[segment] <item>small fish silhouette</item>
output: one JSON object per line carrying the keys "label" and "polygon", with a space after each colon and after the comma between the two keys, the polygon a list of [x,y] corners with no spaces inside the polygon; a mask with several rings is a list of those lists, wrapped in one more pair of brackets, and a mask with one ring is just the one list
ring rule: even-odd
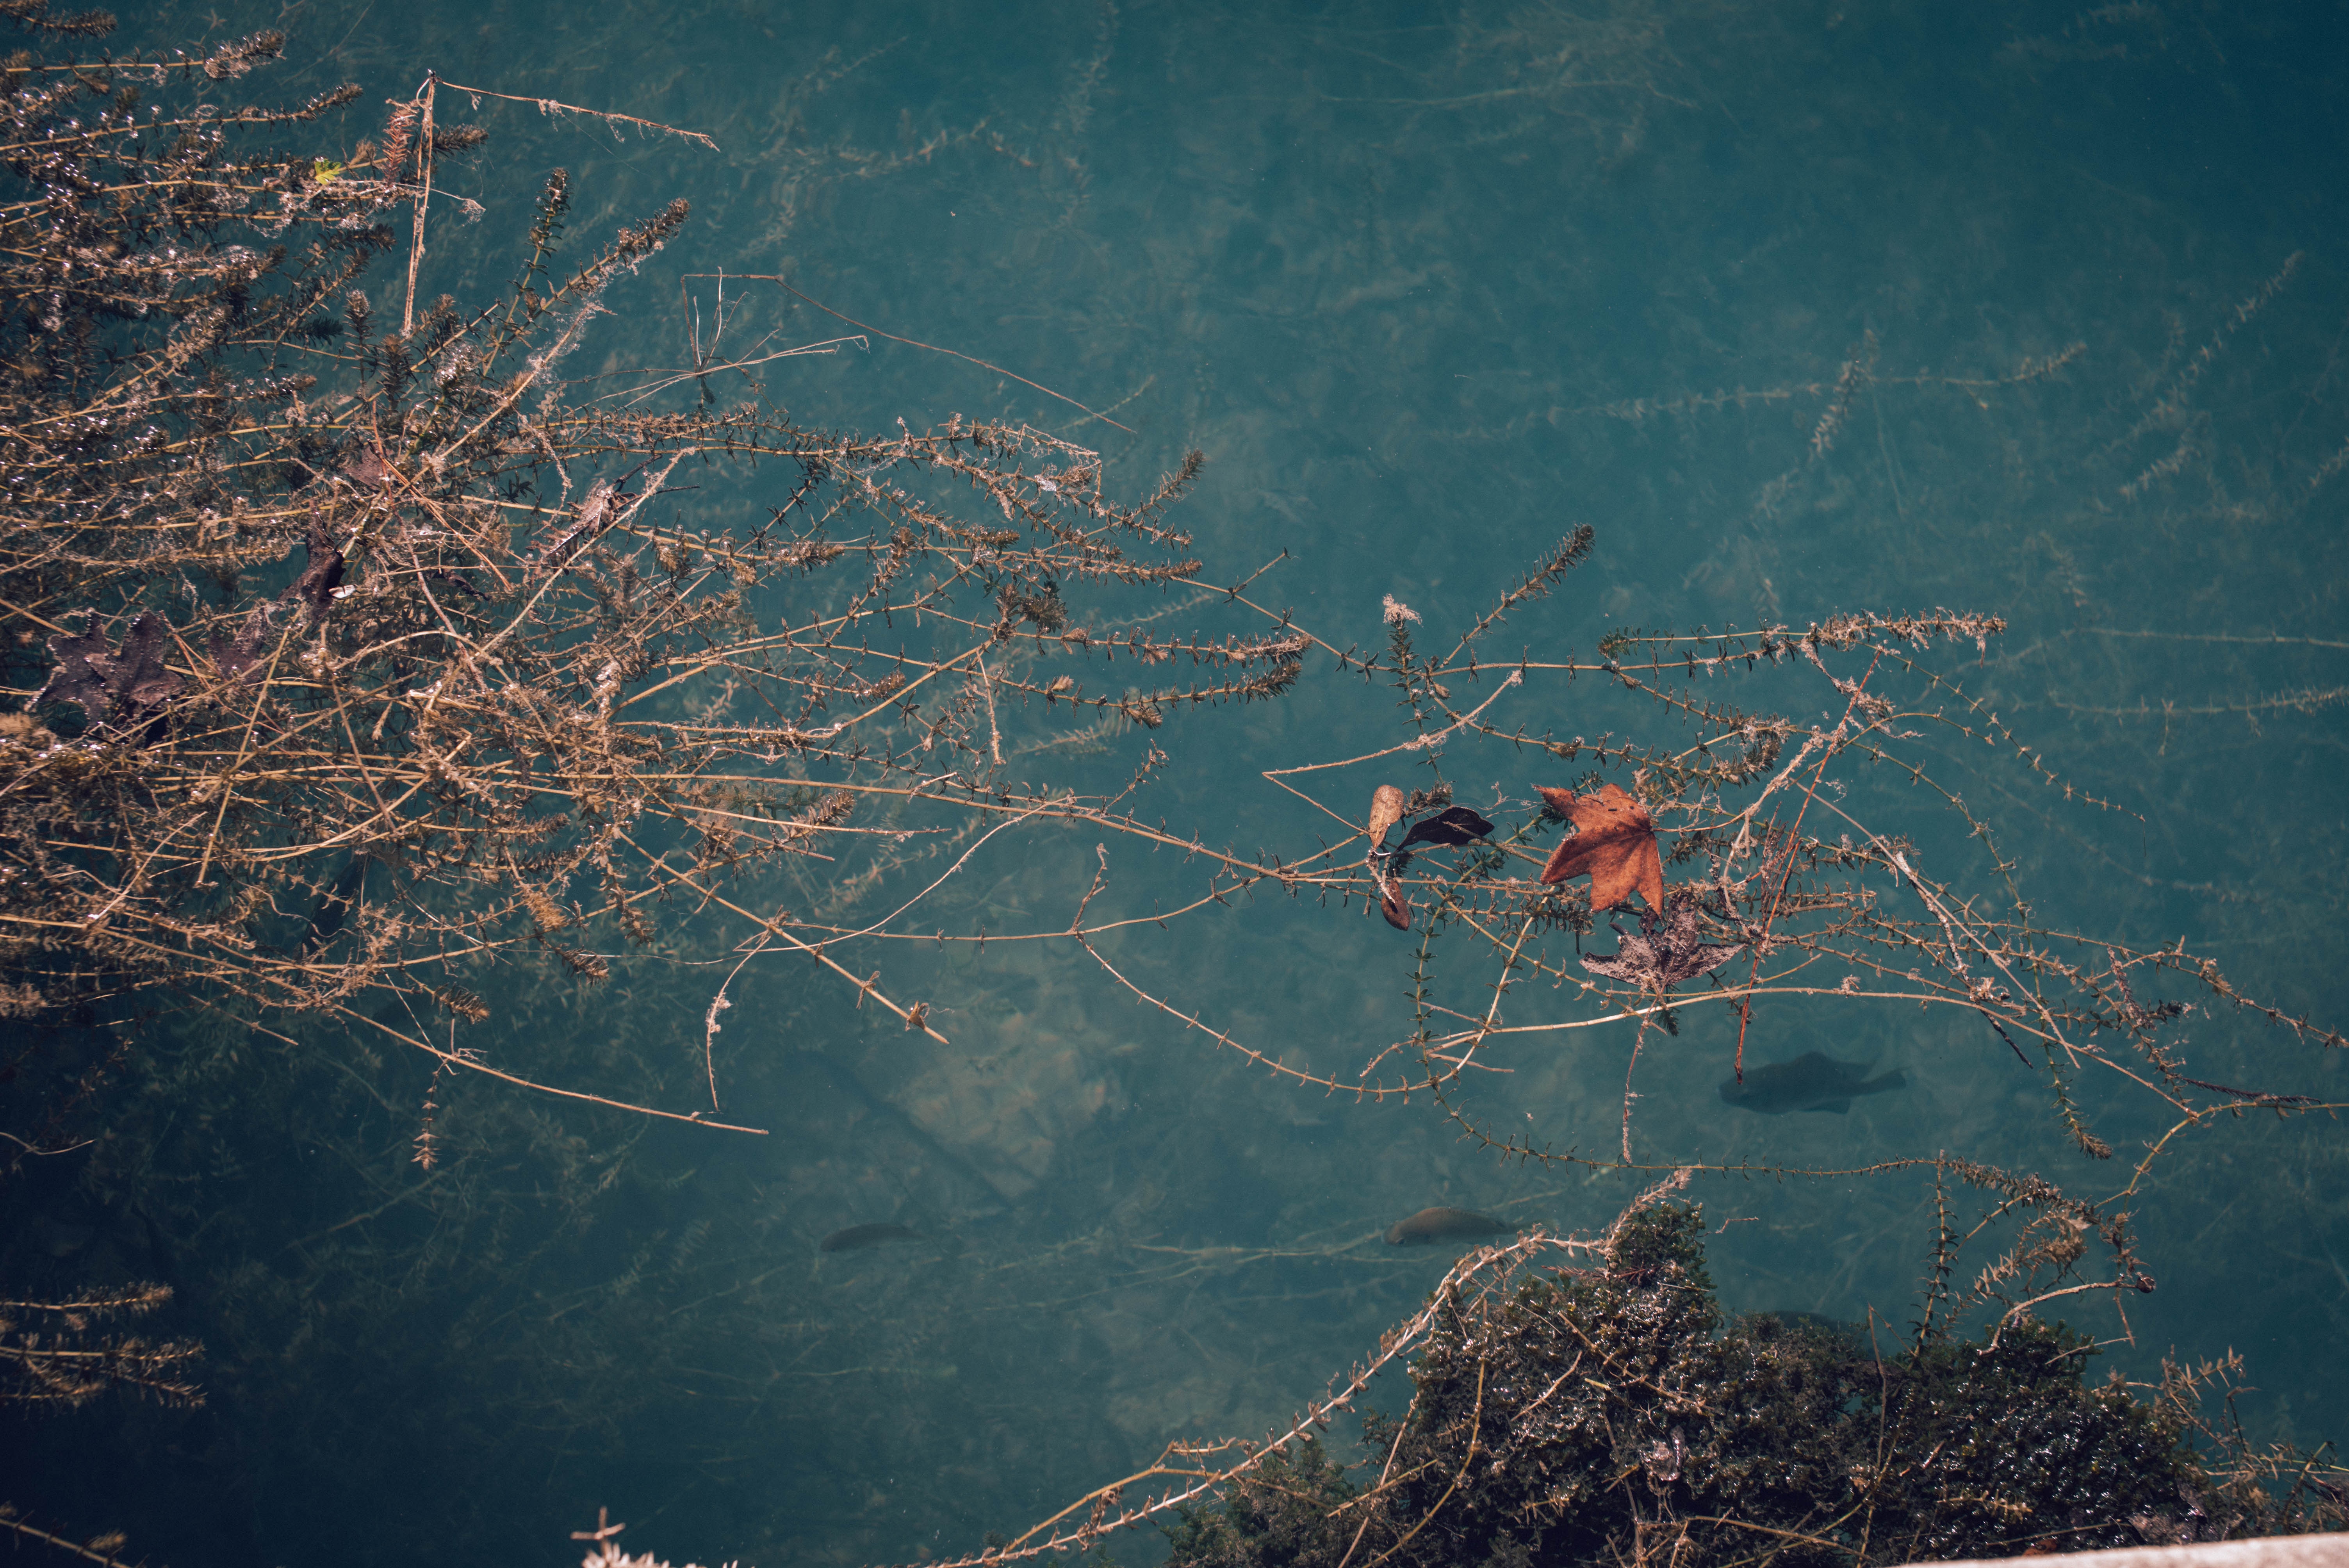
{"label": "small fish silhouette", "polygon": [[905,1226],[889,1223],[869,1223],[846,1228],[825,1236],[819,1244],[820,1252],[830,1253],[861,1249],[885,1244],[893,1242],[922,1239],[918,1233]]}
{"label": "small fish silhouette", "polygon": [[1807,1111],[1845,1114],[1854,1098],[1907,1088],[1905,1076],[1897,1070],[1873,1079],[1867,1077],[1874,1065],[1835,1060],[1816,1050],[1786,1062],[1764,1065],[1746,1071],[1742,1085],[1734,1076],[1721,1082],[1719,1092],[1723,1102],[1764,1114],[1775,1115]]}
{"label": "small fish silhouette", "polygon": [[1481,1213],[1455,1208],[1433,1207],[1423,1210],[1388,1229],[1384,1240],[1391,1245],[1432,1244],[1440,1241],[1459,1240],[1514,1233],[1516,1227]]}

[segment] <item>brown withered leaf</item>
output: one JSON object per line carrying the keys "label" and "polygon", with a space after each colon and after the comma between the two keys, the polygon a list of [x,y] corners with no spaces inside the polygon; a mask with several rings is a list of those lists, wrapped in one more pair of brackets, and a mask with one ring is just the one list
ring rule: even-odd
{"label": "brown withered leaf", "polygon": [[91,617],[90,629],[78,636],[62,634],[47,639],[50,652],[59,661],[41,692],[34,699],[35,707],[50,701],[70,702],[81,707],[88,720],[95,721],[103,717],[107,705],[105,676],[113,666],[105,634],[96,629],[96,616]]}
{"label": "brown withered leaf", "polygon": [[1411,928],[1413,912],[1409,903],[1398,883],[1390,882],[1383,888],[1381,903],[1381,911],[1387,922],[1397,930],[1407,931]]}
{"label": "brown withered leaf", "polygon": [[1572,822],[1578,830],[1557,846],[1538,879],[1543,884],[1554,884],[1587,872],[1592,876],[1592,909],[1604,910],[1624,903],[1633,891],[1640,892],[1651,908],[1661,912],[1664,901],[1662,872],[1653,821],[1636,799],[1610,782],[1594,795],[1578,796],[1566,789],[1539,787],[1545,801]]}
{"label": "brown withered leaf", "polygon": [[78,704],[91,723],[127,712],[158,706],[182,689],[185,682],[163,665],[161,656],[169,624],[161,615],[150,612],[140,614],[133,622],[119,651],[109,653],[105,636],[95,625],[78,636],[63,634],[48,638],[48,647],[60,662],[34,702],[64,701]]}
{"label": "brown withered leaf", "polygon": [[1489,835],[1495,825],[1470,808],[1452,807],[1414,825],[1404,837],[1399,848],[1407,848],[1414,843],[1426,842],[1445,846],[1464,845]]}
{"label": "brown withered leaf", "polygon": [[184,686],[183,679],[165,667],[161,657],[169,624],[161,615],[150,612],[137,616],[119,653],[107,685],[117,698],[136,708],[155,707],[176,694]]}
{"label": "brown withered leaf", "polygon": [[261,664],[261,647],[277,606],[274,601],[263,601],[232,637],[214,632],[207,637],[207,652],[217,668],[223,676],[251,680]]}
{"label": "brown withered leaf", "polygon": [[333,546],[324,521],[313,505],[305,542],[307,565],[280,600],[297,600],[308,605],[313,624],[325,615],[344,576],[347,563],[343,553]]}
{"label": "brown withered leaf", "polygon": [[1621,950],[1614,954],[1586,954],[1581,960],[1585,967],[1599,975],[1654,991],[1702,975],[1728,963],[1744,949],[1744,944],[1717,944],[1703,943],[1698,927],[1696,897],[1683,889],[1671,894],[1669,916],[1660,918],[1650,911],[1640,913],[1641,934],[1635,935],[1621,934]]}
{"label": "brown withered leaf", "polygon": [[358,449],[347,458],[343,465],[343,472],[356,483],[365,488],[391,483],[397,477],[378,449],[367,445]]}
{"label": "brown withered leaf", "polygon": [[1369,820],[1369,837],[1374,849],[1382,841],[1386,830],[1401,819],[1404,811],[1404,796],[1401,789],[1392,785],[1380,785],[1374,792]]}

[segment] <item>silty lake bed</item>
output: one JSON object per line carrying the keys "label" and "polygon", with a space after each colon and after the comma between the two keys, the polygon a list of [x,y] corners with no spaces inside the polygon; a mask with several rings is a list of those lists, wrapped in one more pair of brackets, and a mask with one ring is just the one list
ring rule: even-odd
{"label": "silty lake bed", "polygon": [[[1601,636],[1941,607],[2004,616],[1980,649],[1916,656],[1992,712],[2017,747],[1921,743],[1945,799],[1886,771],[1851,773],[1832,802],[1986,898],[2005,861],[2041,926],[2217,958],[2241,994],[2331,1029],[2349,1021],[2342,912],[2349,273],[2340,245],[2346,46],[2337,10],[2312,6],[143,7],[125,29],[190,48],[269,26],[290,42],[236,92],[303,94],[356,78],[368,90],[319,132],[322,153],[369,134],[429,68],[446,79],[709,133],[720,150],[518,103],[443,110],[497,139],[445,177],[479,224],[441,229],[423,283],[461,300],[508,277],[547,169],[572,170],[576,244],[682,195],[695,214],[680,239],[615,290],[578,376],[682,362],[724,271],[731,333],[850,346],[761,372],[766,396],[812,425],[918,431],[956,414],[1048,427],[1102,451],[1114,488],[1138,495],[1192,448],[1208,456],[1174,519],[1234,584],[1340,649],[1382,645],[1381,599],[1406,603],[1443,647],[1571,527],[1598,538],[1589,562],[1511,614],[1494,659],[1591,660]],[[1719,1002],[1684,999],[1678,1034],[1641,1043],[1630,1171],[1501,1160],[1423,1097],[1386,1104],[1284,1080],[1135,996],[1065,942],[898,944],[864,954],[952,1042],[909,1033],[854,990],[780,954],[733,984],[719,1069],[760,1140],[471,1096],[450,1121],[465,1152],[417,1199],[401,1115],[361,1103],[338,1032],[306,1031],[274,1059],[282,1085],[222,1122],[216,1147],[160,1138],[145,1178],[198,1194],[219,1222],[160,1241],[52,1177],[41,1244],[140,1274],[171,1246],[191,1282],[177,1328],[207,1339],[214,1359],[202,1415],[85,1427],[56,1452],[122,1473],[79,1511],[188,1563],[390,1558],[463,1542],[518,1560],[567,1551],[600,1505],[677,1563],[902,1561],[974,1551],[1144,1463],[1167,1441],[1281,1425],[1417,1303],[1456,1254],[1382,1233],[1423,1208],[1588,1231],[1677,1162],[1754,1169],[1701,1178],[1712,1270],[1733,1307],[1902,1326],[1915,1317],[1935,1214],[1930,1171],[1838,1172],[1950,1151],[2104,1198],[2126,1187],[2176,1117],[2114,1074],[2075,1087],[2110,1163],[2064,1136],[2043,1078],[1973,1016],[1908,1004],[1792,996],[1756,1005],[1748,1066],[1818,1055],[1903,1084],[1771,1116],[1723,1102],[1741,1019]],[[2179,1355],[2247,1357],[2246,1421],[2305,1446],[2349,1435],[2349,1142],[2331,1117],[2224,1116],[2163,1150],[2123,1205],[2157,1284],[2108,1363],[2145,1377]],[[1102,940],[1135,983],[1289,1068],[1341,1077],[1413,1030],[1413,938],[1276,885]],[[1413,733],[1388,688],[1316,654],[1279,700],[1107,730],[1019,758],[1025,778],[1119,789],[1157,746],[1168,754],[1135,807],[1184,841],[1309,856],[1342,830],[1264,770],[1389,748]],[[683,924],[585,994],[522,966],[481,984],[501,1050],[698,1092],[709,960],[740,934]],[[923,905],[916,923],[956,935],[1063,931],[1100,875],[1088,919],[1138,918],[1194,903],[1206,873],[1178,849],[1007,832]],[[1603,1162],[1617,1158],[1630,1023],[1497,1048],[1461,1093],[1478,1124]],[[1595,765],[1464,736],[1313,786],[1358,822],[1372,785],[1432,783],[1521,821],[1538,785],[1573,786]],[[2168,995],[2195,1078],[2341,1101],[2340,1053],[2255,1016]],[[1497,725],[1566,737],[1690,736],[1588,676],[1480,690]],[[1832,724],[1836,690],[1803,663],[1692,681],[1705,696]],[[1254,634],[1224,596],[1176,590],[1113,611],[1176,634]],[[713,481],[684,502],[713,521],[764,516],[757,486]],[[200,1065],[233,1042],[172,1036],[155,1081],[212,1083]],[[1439,974],[1444,1005],[1481,1007],[1498,965],[1464,958]],[[945,870],[917,860],[867,905],[876,916]],[[2103,1338],[2124,1324],[2100,1295],[2062,1309]],[[322,1196],[298,1224],[272,1206],[295,1182]],[[1597,1010],[1528,989],[1526,1018]]]}

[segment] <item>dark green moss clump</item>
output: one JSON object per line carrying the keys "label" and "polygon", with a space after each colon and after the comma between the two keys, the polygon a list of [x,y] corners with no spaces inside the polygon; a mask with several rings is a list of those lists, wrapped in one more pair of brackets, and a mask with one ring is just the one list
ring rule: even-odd
{"label": "dark green moss clump", "polygon": [[1365,1470],[1350,1477],[1310,1443],[1237,1480],[1219,1508],[1193,1511],[1172,1532],[1174,1563],[1258,1568],[1616,1563],[1840,1564],[2016,1554],[2040,1542],[2062,1552],[2338,1526],[2344,1515],[2329,1466],[2292,1467],[2241,1445],[2210,1455],[2197,1449],[2191,1379],[2179,1374],[2150,1402],[2114,1380],[2090,1387],[2082,1376],[2095,1346],[2068,1328],[2018,1321],[1992,1342],[1899,1338],[1794,1314],[1723,1320],[1703,1263],[1698,1210],[1660,1205],[1627,1218],[1603,1269],[1558,1271],[1447,1301],[1413,1373],[1416,1397],[1401,1423],[1374,1414],[1365,1422]]}

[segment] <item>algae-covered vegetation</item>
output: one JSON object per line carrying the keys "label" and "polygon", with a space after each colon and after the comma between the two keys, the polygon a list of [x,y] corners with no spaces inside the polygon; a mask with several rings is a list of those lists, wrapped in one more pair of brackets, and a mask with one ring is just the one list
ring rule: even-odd
{"label": "algae-covered vegetation", "polygon": [[[1671,567],[1760,612],[1748,629],[1656,630],[1619,581],[1597,646],[1578,651],[1551,612],[1653,543],[1561,518],[1446,552],[1475,609],[1373,598],[1315,621],[1231,562],[1194,544],[1197,454],[1136,486],[1098,412],[1021,377],[1012,403],[858,432],[808,371],[890,335],[771,313],[785,273],[672,265],[691,219],[682,201],[583,238],[567,173],[473,232],[450,179],[521,113],[626,131],[683,160],[707,150],[697,129],[428,77],[380,115],[347,88],[269,107],[274,34],[191,52],[101,51],[102,20],[56,18],[10,6],[29,46],[5,63],[0,256],[0,932],[5,1398],[43,1442],[0,1529],[104,1559],[244,1562],[319,1549],[388,1562],[447,1542],[526,1556],[620,1486],[707,1560],[1034,1560],[1166,1522],[1195,1561],[1839,1561],[2306,1528],[2340,1519],[2331,1455],[2251,1443],[2192,1399],[2207,1368],[2124,1389],[2084,1373],[2188,1267],[2190,1243],[2145,1229],[2146,1196],[2197,1142],[2298,1180],[2339,1156],[2324,1087],[2333,1022],[2090,894],[2115,864],[2101,835],[2154,830],[1984,696],[2008,622],[1920,571],[1912,604],[1800,612],[1757,521],[1849,500],[1834,459],[1889,400],[1947,397],[2035,439],[2080,351],[2036,342],[1973,372],[1894,374],[1871,334],[1815,383],[1553,408],[1541,422],[1687,433],[1705,418],[1803,410],[1774,480]],[[1914,1325],[1727,1314],[1705,1280],[1694,1211],[1652,1198],[1597,1235],[1586,1193],[1661,1171],[1731,1186],[1762,1171],[1910,1236],[1926,1278]],[[1504,141],[1577,116],[1618,168],[1674,90],[1653,19],[1528,19],[1448,67],[1504,81],[1473,110]],[[2214,470],[2195,401],[2294,274],[2289,263],[2085,428],[2132,506]],[[1407,1367],[1414,1390],[1342,1469],[1310,1436]],[[1897,1117],[1939,1070],[1997,1083],[1999,1118]],[[1268,1442],[1236,1439],[1383,1327],[1377,1349]],[[2063,824],[2056,860],[2013,851],[2000,808]],[[433,1508],[349,1539],[390,1475]],[[1370,1180],[1352,1146],[1468,1152]],[[1203,962],[1185,932],[1241,929],[1244,963]],[[1309,685],[1311,727],[1247,726]],[[671,318],[672,361],[613,327]],[[2313,391],[2296,454],[2338,437]],[[1309,1030],[1265,998],[1332,997]],[[2289,512],[2340,471],[2295,468]],[[779,164],[811,201],[822,157]]]}
{"label": "algae-covered vegetation", "polygon": [[1445,1279],[1432,1304],[1404,1412],[1364,1418],[1361,1465],[1340,1467],[1309,1435],[1239,1478],[1218,1505],[1185,1507],[1169,1532],[1177,1564],[1328,1566],[1370,1561],[1418,1564],[1899,1563],[2075,1551],[2339,1528],[2349,1517],[2342,1470],[2289,1451],[2256,1452],[2202,1397],[2235,1368],[2168,1365],[2156,1387],[2095,1377],[2095,1342],[2059,1323],[2023,1322],[1977,1338],[1767,1312],[1724,1320],[1704,1267],[1702,1212],[1676,1202],[1635,1205],[1582,1257],[1551,1264],[1540,1242],[1485,1253]]}

